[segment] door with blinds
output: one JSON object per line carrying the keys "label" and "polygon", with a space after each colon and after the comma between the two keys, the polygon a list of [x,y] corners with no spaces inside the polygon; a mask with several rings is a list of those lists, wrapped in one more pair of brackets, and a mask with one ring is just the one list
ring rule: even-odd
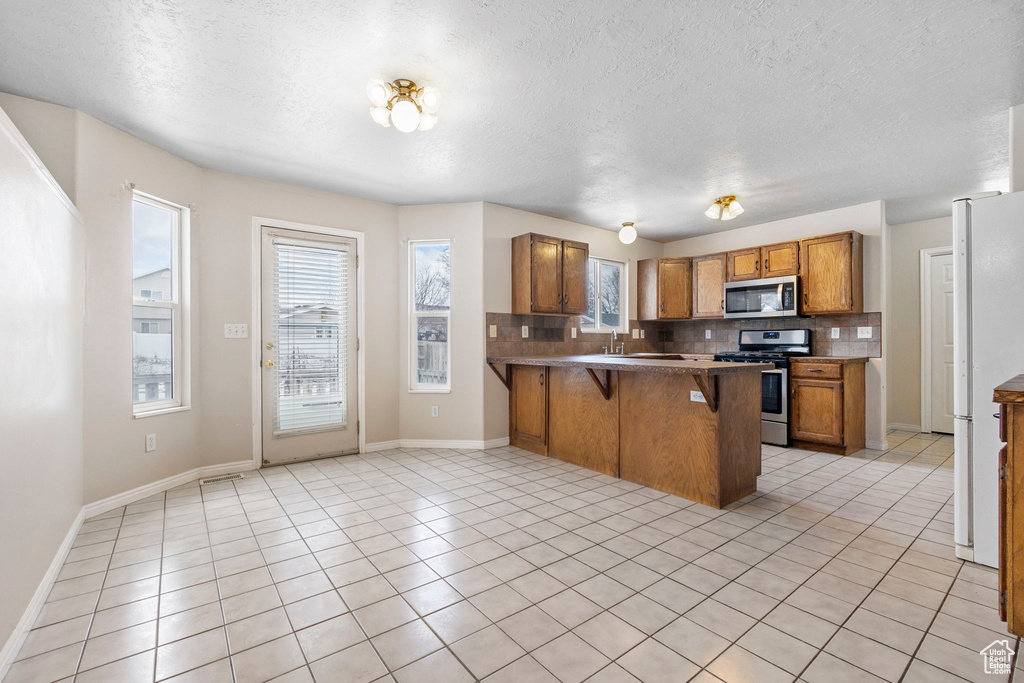
{"label": "door with blinds", "polygon": [[270,465],[358,452],[357,337],[356,240],[335,236],[264,227],[262,245],[262,406],[263,464]]}

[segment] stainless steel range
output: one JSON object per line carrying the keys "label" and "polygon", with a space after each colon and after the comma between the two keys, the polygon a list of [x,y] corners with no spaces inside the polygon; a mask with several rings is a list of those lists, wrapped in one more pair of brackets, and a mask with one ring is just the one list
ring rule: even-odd
{"label": "stainless steel range", "polygon": [[788,385],[789,371],[789,359],[795,356],[808,356],[811,352],[810,346],[811,334],[810,329],[791,329],[787,330],[745,330],[739,332],[739,351],[715,355],[715,361],[740,362],[773,362],[775,369],[762,371],[762,442],[782,446],[789,446],[789,389]]}

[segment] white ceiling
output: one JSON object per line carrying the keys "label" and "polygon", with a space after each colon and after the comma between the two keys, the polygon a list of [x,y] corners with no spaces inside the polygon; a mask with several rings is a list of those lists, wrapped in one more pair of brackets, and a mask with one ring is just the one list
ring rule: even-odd
{"label": "white ceiling", "polygon": [[[548,0],[426,2],[366,0],[0,0],[0,90],[74,107],[206,167],[402,204],[485,200],[611,229],[632,219],[643,237],[666,240],[886,198],[890,224],[947,214],[955,194],[1007,187],[1007,107],[1024,101],[1024,3],[1007,0],[787,1],[689,2],[670,0],[555,2]],[[371,123],[364,83],[377,77],[431,79],[444,93],[439,125],[431,132],[404,134]],[[701,215],[716,195],[737,193],[748,212],[726,224]]]}

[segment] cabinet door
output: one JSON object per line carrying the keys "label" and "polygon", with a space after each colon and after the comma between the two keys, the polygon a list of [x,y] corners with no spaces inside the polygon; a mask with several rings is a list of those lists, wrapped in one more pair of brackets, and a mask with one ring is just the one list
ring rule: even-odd
{"label": "cabinet door", "polygon": [[538,313],[562,313],[562,240],[534,234],[531,244],[531,311]]}
{"label": "cabinet door", "polygon": [[762,277],[761,272],[761,247],[755,247],[746,249],[728,252],[728,282],[756,279]]}
{"label": "cabinet door", "polygon": [[761,276],[766,278],[796,275],[799,273],[799,242],[793,241],[761,247],[761,257],[762,261]]}
{"label": "cabinet door", "polygon": [[562,247],[562,303],[561,312],[571,314],[582,314],[587,313],[587,270],[589,254],[588,244],[570,241],[564,241]]}
{"label": "cabinet door", "polygon": [[510,391],[510,444],[544,455],[547,453],[547,368],[542,366],[513,365],[512,370],[512,383]]}
{"label": "cabinet door", "polygon": [[[1003,621],[1008,621],[1007,604],[1002,598],[1006,597],[1008,581],[1008,574],[1011,568],[1007,562],[1012,562],[1012,546],[1007,523],[1010,518],[1010,511],[1008,507],[1007,485],[1008,473],[1007,465],[1008,461],[1007,452],[1008,448],[1005,444],[999,452],[998,459],[999,482],[998,493],[998,600],[999,617]],[[1001,409],[1005,411],[1006,406],[1002,404]]]}
{"label": "cabinet door", "polygon": [[854,311],[854,246],[852,233],[843,233],[800,241],[800,267],[803,305],[802,312],[806,314],[850,312]]}
{"label": "cabinet door", "polygon": [[659,304],[658,319],[685,319],[691,316],[692,291],[691,286],[691,260],[687,258],[664,258],[658,260],[658,294]]}
{"label": "cabinet door", "polygon": [[839,446],[843,445],[843,383],[838,381],[799,379],[790,379],[791,395],[790,417],[791,435],[792,439]]}
{"label": "cabinet door", "polygon": [[693,257],[692,262],[693,300],[692,318],[706,318],[723,317],[723,289],[726,273],[726,253],[721,253],[699,257]]}

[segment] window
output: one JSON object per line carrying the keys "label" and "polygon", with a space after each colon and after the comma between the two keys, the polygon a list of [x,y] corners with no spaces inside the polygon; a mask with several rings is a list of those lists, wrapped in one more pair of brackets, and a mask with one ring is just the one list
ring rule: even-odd
{"label": "window", "polygon": [[581,317],[581,330],[587,332],[609,332],[613,330],[622,333],[627,332],[628,316],[626,276],[626,264],[621,261],[592,257],[588,261],[587,284],[588,312]]}
{"label": "window", "polygon": [[188,209],[136,192],[133,199],[133,290],[132,323],[133,405],[136,416],[174,408],[187,407],[188,325],[187,313],[188,251]]}
{"label": "window", "polygon": [[451,387],[449,370],[451,353],[449,341],[450,316],[451,268],[450,240],[432,240],[428,241],[410,241],[410,295],[411,305],[410,328],[411,332],[410,377],[410,391],[421,392],[450,392]]}

